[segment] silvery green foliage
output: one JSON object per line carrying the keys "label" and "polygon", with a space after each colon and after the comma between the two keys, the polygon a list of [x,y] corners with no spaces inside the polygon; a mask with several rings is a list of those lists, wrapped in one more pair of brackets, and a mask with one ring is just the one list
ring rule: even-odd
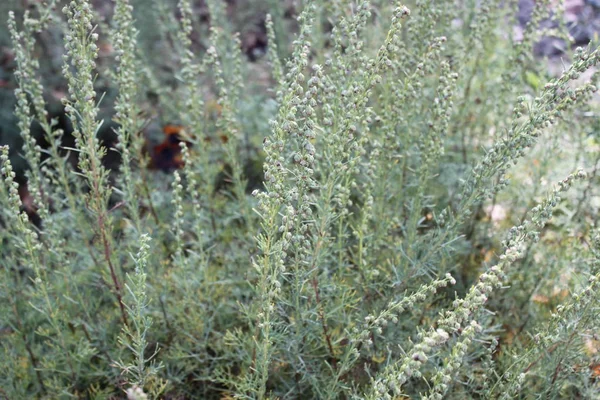
{"label": "silvery green foliage", "polygon": [[[114,17],[102,22],[88,0],[65,1],[62,15],[53,1],[21,15],[10,14],[8,26],[17,64],[14,114],[24,143],[22,149],[1,148],[0,162],[0,352],[0,394],[8,398],[157,398],[336,399],[593,398],[598,391],[600,281],[598,108],[595,99],[600,53],[593,45],[564,54],[565,64],[556,75],[546,71],[547,61],[533,58],[533,46],[545,32],[537,29],[550,15],[550,1],[539,1],[521,37],[513,37],[516,1],[385,1],[343,0],[298,2],[294,20],[288,20],[283,2],[252,0],[257,10],[265,10],[266,55],[254,65],[244,59],[238,28],[222,2],[152,0],[150,9],[138,10],[136,1],[114,0]],[[64,31],[64,109],[74,129],[75,147],[63,146],[64,133],[48,115],[47,93],[38,57],[37,34],[52,28]],[[153,171],[148,132],[159,124],[182,124],[176,151],[178,171]],[[110,148],[99,137],[104,87],[98,78],[106,78],[117,95],[112,106],[117,144]],[[26,185],[20,184],[12,164],[17,154],[27,162]],[[105,163],[112,151],[120,153],[120,165],[111,172]],[[253,165],[262,171],[260,182],[251,176]],[[113,48],[113,54],[101,56],[100,48]],[[199,20],[198,12],[207,12],[208,22]],[[39,126],[43,142],[32,133]]]}

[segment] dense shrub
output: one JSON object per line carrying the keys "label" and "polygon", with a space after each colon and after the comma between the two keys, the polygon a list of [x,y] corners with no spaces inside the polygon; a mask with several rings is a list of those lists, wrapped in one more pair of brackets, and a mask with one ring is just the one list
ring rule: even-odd
{"label": "dense shrub", "polygon": [[[47,398],[262,398],[300,399],[485,398],[599,398],[600,240],[598,229],[599,105],[594,101],[600,52],[593,47],[565,52],[559,74],[551,74],[548,61],[533,58],[533,46],[543,34],[567,38],[560,13],[551,14],[550,0],[539,1],[522,34],[515,34],[515,1],[416,1],[390,6],[388,1],[303,1],[295,25],[283,18],[287,12],[279,1],[248,2],[266,15],[267,54],[255,64],[247,61],[222,1],[206,0],[210,22],[200,22],[190,0],[145,2],[143,25],[135,21],[137,10],[126,0],[116,0],[113,18],[100,19],[87,0],[74,0],[65,4],[39,4],[20,17],[10,14],[9,27],[16,56],[16,113],[23,149],[2,147],[0,196],[1,314],[0,396],[10,399]],[[64,37],[63,106],[71,124],[61,123],[48,112],[49,94],[42,83],[36,38],[51,29]],[[149,132],[169,123],[181,125],[169,146],[171,163],[157,165]],[[27,163],[26,184],[19,186],[11,163],[23,156]],[[549,32],[538,27],[554,19],[556,30]],[[63,144],[67,128],[74,139],[74,146]],[[108,105],[112,122],[99,114]]]}

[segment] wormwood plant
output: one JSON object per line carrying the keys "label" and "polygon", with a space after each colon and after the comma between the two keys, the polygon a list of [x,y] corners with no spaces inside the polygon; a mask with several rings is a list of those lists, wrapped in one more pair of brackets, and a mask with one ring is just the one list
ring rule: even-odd
{"label": "wormwood plant", "polygon": [[[600,391],[600,233],[598,226],[599,115],[595,97],[600,51],[593,45],[564,54],[562,72],[550,75],[546,60],[533,59],[532,47],[544,33],[570,39],[559,29],[549,33],[538,30],[541,21],[562,16],[540,0],[520,38],[513,35],[516,1],[416,1],[389,5],[390,1],[298,1],[297,23],[291,30],[281,3],[253,1],[258,9],[271,11],[264,18],[269,43],[266,58],[251,66],[242,55],[239,35],[222,1],[206,0],[210,21],[201,23],[191,0],[150,1],[155,40],[144,40],[149,28],[128,0],[115,0],[113,17],[102,21],[88,0],[41,3],[21,15],[9,14],[8,25],[15,53],[16,109],[23,149],[0,148],[1,353],[0,396],[10,399],[57,398],[437,399],[598,398]],[[64,111],[70,119],[75,146],[64,145],[66,127],[50,117],[36,38],[50,28],[62,30],[64,41]],[[153,153],[148,143],[149,124],[182,124],[180,147],[181,168],[165,172],[151,169]],[[113,113],[113,146],[99,136],[110,121],[98,117],[108,101]],[[26,184],[18,184],[13,164],[18,157],[27,161]],[[261,182],[253,181],[250,165],[262,164]],[[270,80],[258,80],[257,71],[269,71]],[[114,153],[119,155],[118,167],[106,162]],[[32,127],[41,128],[42,138],[34,136]],[[169,53],[164,60],[150,55]]]}

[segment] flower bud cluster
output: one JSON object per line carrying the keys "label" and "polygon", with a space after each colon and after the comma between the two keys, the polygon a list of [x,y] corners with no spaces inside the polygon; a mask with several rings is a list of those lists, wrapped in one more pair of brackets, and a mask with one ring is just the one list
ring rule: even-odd
{"label": "flower bud cluster", "polygon": [[[96,67],[96,60],[98,56],[98,49],[96,42],[98,39],[98,34],[93,31],[94,27],[92,23],[93,19],[93,13],[91,7],[87,1],[83,0],[76,0],[63,8],[63,13],[68,17],[68,22],[69,30],[65,36],[65,47],[66,53],[64,57],[65,63],[63,70],[63,74],[67,77],[69,85],[69,95],[74,99],[76,109],[90,103],[93,105],[96,95],[93,85],[93,81],[92,77],[93,71]],[[87,107],[89,112],[93,113],[94,107]],[[77,75],[73,75],[71,68],[75,70]]]}
{"label": "flower bud cluster", "polygon": [[[464,358],[471,343],[476,335],[482,331],[482,327],[473,319],[462,331],[458,341],[453,344],[450,356],[445,359],[443,367],[439,369],[432,379],[432,387],[427,395],[423,399],[434,400],[442,400],[450,387],[456,373],[462,365]],[[428,339],[433,342],[432,338]]]}
{"label": "flower bud cluster", "polygon": [[[524,108],[524,98],[519,99],[515,107],[516,113],[511,127],[508,132],[508,137],[501,138],[490,148],[480,162],[474,168],[468,179],[464,181],[461,197],[461,209],[466,209],[493,195],[504,188],[508,182],[505,178],[506,173],[511,165],[515,165],[519,159],[523,157],[526,150],[535,144],[540,136],[543,129],[553,124],[564,112],[572,107],[576,100],[596,90],[595,84],[585,84],[581,87],[573,91],[567,91],[568,83],[573,80],[582,72],[596,65],[600,59],[600,50],[597,49],[587,54],[582,50],[577,50],[577,56],[573,64],[560,76],[554,79],[545,86],[540,95],[533,100],[528,118],[521,122],[521,112]],[[496,184],[490,190],[489,183],[495,180]]]}
{"label": "flower bud cluster", "polygon": [[[365,317],[364,323],[362,329],[354,328],[351,338],[353,342],[369,344],[371,332],[375,330],[380,334],[381,329],[390,323],[397,324],[402,313],[408,310],[412,309],[420,303],[425,301],[438,291],[441,288],[446,287],[450,284],[453,285],[457,282],[449,273],[442,278],[434,280],[428,284],[421,286],[416,292],[406,296],[399,300],[388,303],[386,307],[376,315],[369,315]],[[445,331],[439,330],[433,340],[435,342],[443,339],[444,341],[448,339],[445,335]]]}
{"label": "flower bud cluster", "polygon": [[289,264],[299,265],[308,254],[311,246],[308,229],[311,219],[310,192],[316,185],[313,175],[316,150],[313,143],[316,136],[315,111],[317,103],[317,94],[322,84],[322,71],[317,65],[313,69],[314,75],[307,84],[304,73],[309,64],[310,44],[309,38],[316,9],[313,3],[309,2],[299,17],[300,32],[294,43],[294,50],[288,63],[284,83],[280,83],[280,108],[276,119],[270,122],[272,133],[263,140],[263,148],[265,153],[264,172],[265,191],[256,191],[252,193],[258,200],[257,211],[260,215],[263,234],[258,237],[258,246],[261,252],[260,258],[252,264],[259,274],[257,286],[260,298],[256,324],[262,331],[258,339],[256,374],[258,378],[248,382],[261,397],[265,395],[273,340],[271,331],[274,323],[274,302],[281,294],[281,279]]}
{"label": "flower bud cluster", "polygon": [[[113,190],[107,184],[108,172],[102,164],[102,159],[106,153],[106,148],[101,145],[97,135],[102,123],[97,121],[98,109],[96,102],[96,93],[94,87],[94,80],[98,50],[97,42],[98,36],[93,25],[93,10],[87,0],[74,0],[62,9],[67,18],[68,29],[65,36],[65,49],[66,53],[63,57],[64,63],[62,71],[67,80],[69,97],[62,100],[66,111],[73,125],[73,134],[79,157],[78,164],[81,171],[91,189],[89,207],[93,213],[100,216],[106,214],[105,203]],[[104,221],[104,217],[99,218]]]}
{"label": "flower bud cluster", "polygon": [[15,57],[18,67],[14,74],[17,79],[20,88],[30,96],[32,105],[36,115],[40,122],[45,121],[48,115],[44,98],[44,89],[42,84],[38,77],[39,62],[34,56],[36,42],[34,32],[38,33],[45,28],[48,22],[49,12],[40,16],[37,20],[30,17],[29,11],[25,11],[23,31],[18,33],[14,12],[9,12],[8,26],[15,51]]}
{"label": "flower bud cluster", "polygon": [[[31,125],[35,116],[43,128],[48,142],[53,144],[54,138],[51,134],[52,128],[47,120],[48,114],[43,94],[44,89],[38,76],[39,64],[38,60],[34,58],[35,46],[35,39],[34,30],[37,32],[45,27],[46,23],[43,15],[37,20],[31,19],[27,11],[24,17],[25,21],[23,31],[18,33],[14,13],[10,11],[8,25],[15,52],[15,57],[17,64],[17,69],[14,74],[17,79],[18,87],[15,91],[15,96],[17,100],[15,114],[18,120],[18,127],[24,143],[23,148],[25,157],[31,168],[27,173],[28,177],[28,186],[33,197],[35,205],[38,209],[38,215],[43,219],[48,218],[48,210],[46,205],[51,194],[51,182],[56,179],[54,172],[49,168],[42,168],[41,158],[42,150],[36,139],[31,133]],[[41,194],[46,193],[46,198]]]}
{"label": "flower bud cluster", "polygon": [[184,190],[181,177],[178,171],[175,171],[172,186],[172,190],[173,196],[171,202],[175,210],[173,218],[173,226],[172,231],[176,241],[175,257],[185,263],[187,262],[187,258],[185,257],[183,245],[184,231],[184,227],[183,196]]}
{"label": "flower bud cluster", "polygon": [[15,180],[16,176],[9,158],[9,150],[8,146],[0,146],[0,175],[2,188],[0,194],[6,194],[9,209],[4,211],[4,215],[9,218],[8,224],[14,235],[13,239],[16,247],[23,252],[23,260],[24,264],[31,268],[35,275],[36,281],[40,286],[42,290],[46,290],[45,285],[43,266],[40,257],[43,245],[39,238],[37,233],[32,229],[29,219],[25,211],[21,211],[21,201],[18,190],[19,185]]}
{"label": "flower bud cluster", "polygon": [[[559,193],[567,190],[575,179],[580,179],[586,175],[580,170],[559,183],[558,187],[538,206],[531,210],[532,217],[520,226],[509,230],[509,238],[505,241],[506,247],[505,252],[500,257],[500,262],[483,273],[476,284],[472,286],[465,298],[454,300],[452,309],[445,312],[437,323],[437,329],[431,328],[428,333],[420,336],[420,341],[415,344],[410,357],[408,355],[401,360],[388,366],[380,375],[373,386],[373,390],[386,392],[395,388],[399,389],[410,377],[418,377],[420,366],[426,362],[432,349],[444,342],[439,342],[439,330],[449,333],[464,331],[463,325],[469,320],[475,321],[474,316],[480,311],[487,301],[493,290],[502,286],[506,270],[524,255],[524,242],[531,237],[528,233],[533,232],[546,224],[551,216],[551,211],[559,199]],[[467,349],[458,349],[463,352]]]}
{"label": "flower bud cluster", "polygon": [[[181,15],[177,32],[177,39],[179,43],[179,60],[181,68],[182,86],[182,92],[177,99],[177,109],[180,114],[181,121],[197,142],[202,143],[206,140],[206,131],[204,114],[198,110],[205,110],[204,101],[201,86],[201,80],[210,56],[207,50],[206,58],[200,62],[195,58],[191,36],[193,29],[192,23],[194,16],[191,0],[178,0],[178,8]],[[196,170],[203,171],[199,187],[204,190],[208,187],[212,178],[209,153],[206,146],[199,146],[194,155],[194,163],[197,164]],[[209,41],[210,45],[214,45],[217,38],[215,31],[211,31]]]}
{"label": "flower bud cluster", "polygon": [[134,385],[133,387],[129,388],[126,390],[127,400],[147,400],[148,396],[140,386]]}
{"label": "flower bud cluster", "polygon": [[[273,20],[271,15],[267,13],[265,20],[265,25],[267,30],[267,34],[268,46],[267,51],[272,72],[274,81],[279,83],[284,82],[284,73],[282,64],[279,55],[277,45],[276,36],[273,24]],[[281,93],[278,87],[276,92]],[[277,97],[280,98],[279,94]]]}
{"label": "flower bud cluster", "polygon": [[[227,138],[227,142],[224,144],[225,154],[225,160],[231,167],[231,179],[233,183],[233,191],[237,198],[241,199],[245,198],[245,192],[246,182],[243,175],[243,170],[242,161],[239,156],[242,138],[240,136],[241,128],[235,112],[237,98],[242,87],[241,82],[237,82],[241,77],[241,71],[235,71],[235,64],[233,75],[230,80],[231,84],[227,84],[224,70],[222,66],[221,59],[222,55],[219,54],[216,46],[222,34],[222,30],[212,27],[211,30],[211,45],[207,50],[205,58],[206,65],[211,65],[215,83],[218,93],[218,102],[221,107],[221,115],[217,122],[217,126]],[[247,203],[243,203],[242,214],[251,229],[252,226],[253,214]],[[239,44],[239,38],[233,40],[233,43],[236,47],[234,64],[238,63],[240,49]]]}
{"label": "flower bud cluster", "polygon": [[16,214],[20,214],[19,210],[20,210],[21,203],[18,192],[18,183],[15,181],[16,175],[10,162],[9,153],[9,147],[5,145],[0,147],[0,160],[2,163],[0,166],[0,172],[3,177],[3,184],[8,193],[9,204],[13,212],[17,211]]}
{"label": "flower bud cluster", "polygon": [[430,168],[435,167],[439,159],[444,154],[444,136],[446,135],[453,107],[453,102],[452,97],[456,88],[456,82],[458,78],[458,73],[452,72],[448,62],[445,61],[441,63],[441,71],[438,80],[437,96],[434,98],[431,118],[427,123],[427,133],[419,139],[419,145],[421,153],[421,161],[420,176],[421,182],[420,187],[425,187],[426,183],[429,178],[429,172]]}
{"label": "flower bud cluster", "polygon": [[127,208],[137,231],[141,231],[141,225],[139,211],[135,197],[136,185],[131,167],[134,158],[132,154],[141,154],[143,143],[136,135],[140,127],[138,116],[140,112],[137,101],[139,94],[138,77],[136,72],[140,68],[136,58],[138,31],[133,24],[133,8],[128,0],[116,0],[115,11],[113,20],[114,26],[111,32],[111,39],[115,53],[116,69],[116,79],[119,89],[119,93],[114,105],[115,111],[114,121],[120,125],[116,130],[118,142],[117,146],[122,158],[120,166],[120,187]]}

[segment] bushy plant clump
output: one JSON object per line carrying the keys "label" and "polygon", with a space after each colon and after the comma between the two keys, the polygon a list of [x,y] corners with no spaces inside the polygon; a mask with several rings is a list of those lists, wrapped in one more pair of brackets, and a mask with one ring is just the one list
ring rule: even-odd
{"label": "bushy plant clump", "polygon": [[[0,396],[9,399],[109,398],[394,399],[598,398],[600,391],[600,246],[598,186],[600,116],[595,98],[600,51],[593,45],[564,54],[560,73],[550,74],[547,61],[532,58],[533,46],[543,34],[566,38],[561,24],[552,32],[538,30],[542,20],[561,18],[547,0],[537,1],[530,21],[518,38],[513,30],[516,2],[443,0],[406,2],[333,0],[298,2],[297,25],[285,23],[282,2],[250,2],[270,12],[264,19],[268,38],[267,55],[256,64],[247,63],[223,2],[206,0],[210,23],[199,23],[191,0],[151,1],[155,41],[144,40],[149,25],[136,22],[137,11],[128,0],[115,0],[113,17],[102,21],[88,0],[53,1],[18,16],[11,12],[8,24],[16,57],[16,110],[23,148],[1,147],[0,214]],[[64,126],[49,116],[35,38],[49,29],[61,30],[64,40],[64,111],[69,118],[75,145],[64,145]],[[153,171],[147,136],[148,122],[181,125],[177,163],[167,171]],[[26,160],[27,197],[16,181],[13,163],[18,156]],[[111,102],[112,122],[100,117],[105,102]],[[252,178],[252,165],[262,164],[261,183]],[[113,146],[98,135],[110,124]],[[168,50],[168,61],[149,56]],[[116,154],[120,160],[115,168],[106,161]]]}

